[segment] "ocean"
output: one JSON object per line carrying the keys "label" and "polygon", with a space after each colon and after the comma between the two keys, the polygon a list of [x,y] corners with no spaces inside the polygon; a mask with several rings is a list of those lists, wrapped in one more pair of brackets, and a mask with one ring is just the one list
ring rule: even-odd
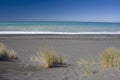
{"label": "ocean", "polygon": [[7,22],[3,21],[5,22],[0,22],[0,34],[120,34],[120,23],[116,23],[104,22],[83,22],[67,21],[15,21]]}

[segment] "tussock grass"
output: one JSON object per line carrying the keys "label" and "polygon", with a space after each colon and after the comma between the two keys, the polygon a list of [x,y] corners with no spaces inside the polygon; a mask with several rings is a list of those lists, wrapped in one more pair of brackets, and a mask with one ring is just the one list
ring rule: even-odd
{"label": "tussock grass", "polygon": [[8,58],[13,59],[18,59],[16,51],[12,50],[14,49],[9,49],[8,52]]}
{"label": "tussock grass", "polygon": [[63,62],[63,59],[61,55],[60,57],[59,53],[58,55],[56,51],[46,48],[41,49],[38,53],[37,56],[35,56],[32,60],[39,62],[37,61],[39,61],[43,67],[48,68],[53,67],[62,66]]}
{"label": "tussock grass", "polygon": [[117,69],[118,70],[120,71],[120,49],[117,49],[116,54],[114,56],[114,64],[113,64]]}
{"label": "tussock grass", "polygon": [[0,43],[0,58],[3,57],[7,56],[7,51],[8,51],[6,47],[3,43]]}
{"label": "tussock grass", "polygon": [[0,43],[0,59],[5,59],[3,58],[10,59],[18,59],[17,54],[14,50],[9,49],[2,43]]}
{"label": "tussock grass", "polygon": [[102,67],[108,68],[115,67],[119,70],[120,70],[120,49],[114,47],[110,47],[106,49],[105,49],[102,54],[101,57],[101,61],[100,62]]}
{"label": "tussock grass", "polygon": [[114,59],[114,55],[115,55],[117,50],[115,49],[117,48],[110,47],[106,49],[105,49],[102,54],[101,57],[101,62],[100,62],[102,67],[109,68],[111,68],[113,65]]}

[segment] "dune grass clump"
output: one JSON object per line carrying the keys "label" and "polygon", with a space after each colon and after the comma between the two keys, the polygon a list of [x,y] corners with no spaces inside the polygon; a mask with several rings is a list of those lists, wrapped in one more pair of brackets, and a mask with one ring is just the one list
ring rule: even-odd
{"label": "dune grass clump", "polygon": [[16,51],[12,50],[14,49],[9,49],[8,52],[8,58],[13,59],[18,59]]}
{"label": "dune grass clump", "polygon": [[120,49],[117,49],[116,53],[114,57],[114,65],[117,69],[118,70],[120,71]]}
{"label": "dune grass clump", "polygon": [[63,60],[61,56],[57,54],[54,50],[46,49],[42,49],[40,52],[41,56],[41,59],[43,63],[46,68],[55,67],[53,66],[61,65],[63,62]]}
{"label": "dune grass clump", "polygon": [[46,48],[44,48],[38,52],[37,56],[33,57],[35,58],[31,60],[34,61],[40,62],[43,67],[48,68],[62,66],[63,64],[63,59],[61,55],[60,57],[59,53],[58,55],[56,51]]}
{"label": "dune grass clump", "polygon": [[7,50],[6,46],[2,43],[0,43],[0,58],[3,57],[7,56]]}
{"label": "dune grass clump", "polygon": [[0,59],[18,59],[17,54],[14,50],[9,49],[2,43],[0,43]]}
{"label": "dune grass clump", "polygon": [[101,65],[104,67],[108,68],[115,67],[119,70],[120,70],[120,50],[118,48],[110,47],[106,49],[105,49],[102,54],[101,57]]}
{"label": "dune grass clump", "polygon": [[111,68],[113,66],[114,60],[114,55],[115,55],[117,50],[115,49],[117,48],[113,48],[112,47],[105,49],[102,54],[101,57],[101,66],[105,67],[106,68]]}

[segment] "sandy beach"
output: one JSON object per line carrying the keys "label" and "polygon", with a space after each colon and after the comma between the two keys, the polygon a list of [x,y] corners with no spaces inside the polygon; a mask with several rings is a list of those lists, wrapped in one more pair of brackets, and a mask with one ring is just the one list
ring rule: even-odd
{"label": "sandy beach", "polygon": [[0,0],[0,80],[120,80],[120,0]]}
{"label": "sandy beach", "polygon": [[[0,42],[4,43],[6,46],[17,51],[19,59],[22,61],[18,62],[12,62],[0,61],[0,80],[120,80],[120,74],[117,70],[113,68],[109,69],[102,69],[99,64],[90,65],[94,70],[94,74],[92,75],[86,75],[85,76],[83,67],[77,63],[80,59],[88,59],[86,60],[95,59],[93,60],[97,63],[99,63],[99,57],[101,53],[105,48],[110,47],[116,47],[120,48],[120,36],[119,34],[115,35],[111,34],[106,35],[108,34],[101,35],[103,34],[99,34],[75,35],[51,35],[45,34],[47,35],[0,35]],[[40,67],[38,63],[37,65],[35,62],[30,61],[30,58],[35,55],[36,55],[38,51],[44,47],[45,46],[46,46],[57,51],[57,52],[63,56],[64,60],[68,65],[69,66],[63,67],[59,67],[47,69]]]}

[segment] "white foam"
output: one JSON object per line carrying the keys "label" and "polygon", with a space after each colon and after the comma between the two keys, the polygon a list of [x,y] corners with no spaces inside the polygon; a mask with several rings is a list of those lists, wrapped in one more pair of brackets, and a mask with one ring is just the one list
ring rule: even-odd
{"label": "white foam", "polygon": [[120,34],[120,31],[116,32],[40,32],[26,31],[0,31],[0,34],[12,34],[10,35],[15,34],[62,34],[71,35],[74,34],[72,35],[79,34]]}

